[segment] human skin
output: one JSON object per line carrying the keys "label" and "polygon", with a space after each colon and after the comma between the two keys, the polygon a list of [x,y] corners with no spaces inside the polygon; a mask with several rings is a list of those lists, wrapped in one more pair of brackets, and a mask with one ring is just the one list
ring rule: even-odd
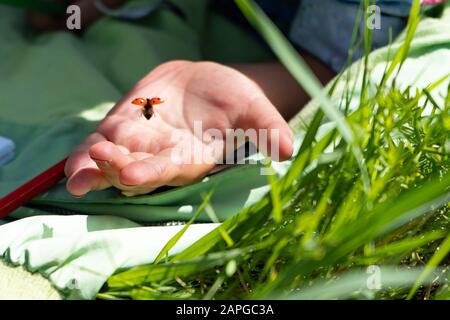
{"label": "human skin", "polygon": [[[199,144],[206,150],[211,147],[194,135],[193,121],[202,121],[202,130],[217,129],[225,135],[226,129],[279,129],[278,154],[280,160],[288,159],[292,153],[292,132],[286,121],[292,117],[309,100],[308,96],[279,61],[251,64],[235,64],[227,66],[212,62],[171,61],[159,66],[138,82],[113,108],[92,134],[74,150],[67,162],[65,171],[68,178],[67,189],[74,196],[81,197],[89,192],[114,186],[127,195],[145,194],[161,186],[180,186],[196,181],[214,169],[215,165],[209,161],[194,163],[189,159],[184,163],[174,162],[173,155]],[[149,121],[140,115],[140,109],[130,103],[136,97],[162,97],[166,102],[155,107],[156,113]],[[46,31],[65,28],[57,17],[38,15],[38,19],[31,15],[28,20],[37,30]],[[323,84],[327,82],[335,75],[330,69],[313,57],[303,52],[302,56]],[[83,27],[92,23],[101,16],[95,9],[92,0],[70,1],[81,6],[83,13]],[[123,0],[102,0],[105,4],[111,7],[122,4]],[[172,135],[175,130],[182,132],[182,139],[174,140]]]}
{"label": "human skin", "polygon": [[[157,67],[136,84],[134,88],[117,103],[86,141],[76,148],[68,160],[65,171],[68,178],[67,189],[73,196],[80,197],[91,191],[100,190],[113,186],[121,190],[128,196],[148,193],[161,186],[178,186],[191,183],[206,175],[216,166],[213,162],[194,163],[188,159],[181,164],[173,159],[173,155],[185,148],[193,148],[193,144],[185,144],[185,141],[195,141],[207,149],[209,145],[195,138],[193,127],[194,121],[202,121],[203,130],[218,129],[225,135],[226,129],[279,129],[279,140],[275,143],[278,147],[279,160],[286,160],[292,155],[293,134],[283,115],[287,118],[296,112],[308,98],[288,72],[277,62],[251,65],[245,64],[231,67],[212,62],[171,61]],[[166,104],[156,106],[156,115],[149,120],[141,116],[139,108],[133,107],[130,103],[135,97],[152,97],[157,96],[166,100]],[[177,128],[185,136],[180,140],[172,140],[172,134]],[[266,147],[268,151],[271,143],[269,138]],[[332,72],[321,76],[332,77]]]}

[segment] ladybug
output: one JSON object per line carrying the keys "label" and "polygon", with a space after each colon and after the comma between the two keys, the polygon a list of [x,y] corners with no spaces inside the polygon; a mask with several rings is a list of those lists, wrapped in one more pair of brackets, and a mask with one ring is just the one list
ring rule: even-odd
{"label": "ladybug", "polygon": [[153,106],[155,105],[164,103],[164,102],[161,98],[157,97],[152,97],[154,98],[135,98],[132,102],[132,104],[140,106],[142,109],[142,115],[148,120],[154,115],[154,111]]}

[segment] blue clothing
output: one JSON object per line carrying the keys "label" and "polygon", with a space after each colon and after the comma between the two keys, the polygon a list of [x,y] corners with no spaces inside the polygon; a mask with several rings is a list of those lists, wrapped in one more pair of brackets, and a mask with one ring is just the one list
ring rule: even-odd
{"label": "blue clothing", "polygon": [[[297,13],[291,25],[289,36],[290,40],[300,49],[307,51],[321,60],[337,72],[341,71],[346,65],[349,50],[353,31],[360,4],[360,0],[302,0],[297,10]],[[380,9],[380,29],[374,29],[372,33],[372,48],[376,49],[384,46],[389,43],[389,29],[391,29],[394,39],[405,27],[412,0],[382,0],[376,2]],[[364,55],[364,51],[360,46],[356,46],[353,58],[354,61]],[[365,25],[365,21],[363,18],[359,27],[359,33],[358,38],[361,39]]]}
{"label": "blue clothing", "polygon": [[0,136],[0,166],[1,166],[7,163],[14,158],[15,150],[15,145],[13,141],[5,137]]}
{"label": "blue clothing", "polygon": [[[271,19],[286,35],[297,48],[311,53],[337,72],[341,71],[345,66],[351,42],[352,33],[360,4],[360,0],[282,0],[278,1],[268,0],[255,0],[258,4]],[[413,0],[377,0],[376,4],[381,10],[381,30],[374,29],[372,36],[372,48],[377,48],[387,45],[389,41],[389,28],[394,38],[404,29],[411,5]],[[248,25],[242,15],[230,0],[214,0],[212,5],[226,16],[241,24]],[[355,48],[353,60],[360,58],[365,52],[361,49]],[[359,39],[365,30],[363,21],[360,26]]]}
{"label": "blue clothing", "polygon": [[[377,0],[376,5],[380,7],[383,14],[388,15],[402,17],[408,17],[410,9],[412,4],[412,0]],[[341,2],[350,3],[355,4],[359,6],[360,0],[338,0]]]}

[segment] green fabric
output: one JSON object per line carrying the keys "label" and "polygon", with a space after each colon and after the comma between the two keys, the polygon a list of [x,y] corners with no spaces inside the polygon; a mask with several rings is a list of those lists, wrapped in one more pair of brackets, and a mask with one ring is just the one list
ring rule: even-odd
{"label": "green fabric", "polygon": [[[74,212],[92,214],[108,214],[121,216],[135,221],[146,222],[158,222],[176,220],[188,221],[202,202],[202,197],[212,189],[213,193],[211,203],[214,207],[215,213],[220,220],[224,220],[242,208],[255,202],[266,188],[258,189],[267,183],[267,177],[260,174],[262,168],[258,165],[246,165],[230,169],[205,178],[201,182],[182,188],[177,188],[155,194],[133,197],[124,197],[115,189],[111,189],[101,192],[92,193],[81,199],[76,199],[68,194],[63,183],[57,187],[39,197],[32,202],[34,205],[45,206],[46,210],[53,211],[46,206],[56,207],[53,212]],[[22,217],[32,215],[34,209],[23,208],[14,214],[15,217]],[[206,213],[201,213],[197,220],[201,222],[210,221]],[[241,182],[236,186],[236,181]]]}
{"label": "green fabric", "polygon": [[[202,16],[202,7],[197,7],[189,17],[187,25],[169,13],[164,13],[141,26],[104,19],[95,25],[81,39],[67,33],[53,33],[34,38],[23,32],[22,17],[18,11],[0,8],[1,47],[0,52],[0,134],[12,137],[18,144],[18,154],[14,161],[0,169],[0,194],[4,194],[62,158],[89,132],[118,98],[137,80],[151,68],[165,60],[177,58],[201,59],[206,57],[214,58],[213,52],[220,52],[220,42],[210,40],[214,25],[221,34],[236,35],[235,43],[241,39],[242,44],[235,53],[228,53],[232,60],[240,58],[237,52],[243,52],[242,61],[251,61],[250,49],[258,46],[222,20],[214,24]],[[258,166],[239,166],[209,177],[200,183],[151,195],[129,198],[122,197],[114,190],[94,193],[81,200],[74,200],[66,192],[63,185],[57,186],[34,201],[35,205],[47,206],[45,211],[23,208],[16,211],[14,217],[35,216],[0,225],[0,255],[4,261],[12,265],[21,265],[31,272],[38,272],[48,279],[66,298],[92,299],[105,281],[115,270],[152,262],[167,241],[181,226],[160,226],[144,227],[141,223],[152,223],[170,220],[188,220],[200,201],[199,194],[213,187],[216,191],[212,204],[222,220],[234,213],[240,208],[258,200],[267,190],[265,178],[258,175]],[[450,72],[450,10],[446,10],[444,19],[428,19],[422,23],[411,50],[411,58],[406,62],[400,77],[403,85],[413,84],[422,87]],[[178,252],[217,226],[217,223],[194,224],[170,254]],[[384,69],[387,49],[375,52],[371,61],[374,81]],[[299,127],[302,119],[306,122],[318,106],[312,103],[292,121],[292,126]],[[56,207],[95,215],[48,216]],[[288,162],[276,166],[281,174],[289,166]],[[182,6],[199,5],[200,1],[184,1]],[[256,49],[255,61],[265,56]],[[355,65],[348,71],[357,76]],[[438,91],[445,92],[448,81]],[[342,92],[344,84],[340,83],[337,92]],[[209,35],[202,34],[207,29],[211,31]],[[322,130],[329,128],[327,123]]]}

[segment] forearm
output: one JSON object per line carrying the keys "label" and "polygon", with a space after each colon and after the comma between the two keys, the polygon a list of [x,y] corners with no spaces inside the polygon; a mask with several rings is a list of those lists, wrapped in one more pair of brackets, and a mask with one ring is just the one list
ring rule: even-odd
{"label": "forearm", "polygon": [[[266,63],[246,64],[235,64],[231,66],[238,70],[256,82],[266,95],[277,108],[286,120],[290,119],[308,102],[310,98],[297,82],[280,62],[270,62]],[[315,58],[308,54],[302,53],[302,57],[322,83],[325,84],[331,80],[335,74],[332,70]]]}

